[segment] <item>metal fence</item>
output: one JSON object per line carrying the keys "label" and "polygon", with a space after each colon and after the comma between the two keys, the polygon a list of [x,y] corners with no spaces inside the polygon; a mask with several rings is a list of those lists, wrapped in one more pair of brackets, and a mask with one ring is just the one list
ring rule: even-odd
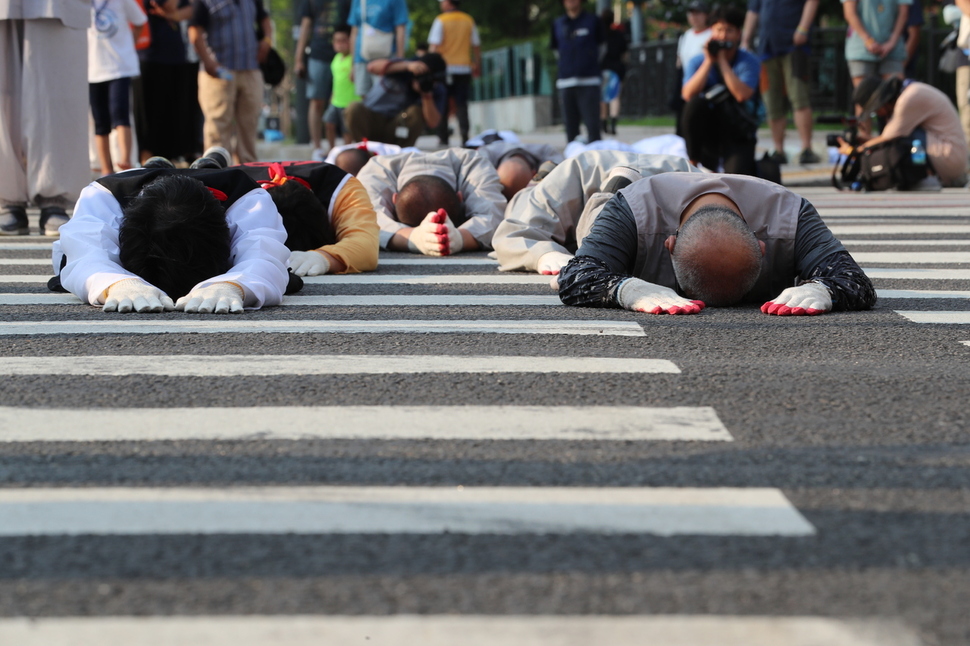
{"label": "metal fence", "polygon": [[[474,82],[473,100],[486,100],[525,95],[550,95],[554,92],[555,59],[544,43],[532,42],[483,53],[482,77]],[[621,114],[630,118],[672,114],[671,100],[680,93],[681,75],[676,66],[676,40],[662,40],[631,47],[627,74],[623,88]],[[811,98],[813,109],[817,117],[840,115],[849,111],[852,88],[844,56],[845,28],[814,29],[812,36],[812,53],[809,60]],[[915,78],[933,85],[953,98],[955,88],[954,75],[938,72],[939,45],[950,32],[950,28],[924,28],[921,35],[920,51]],[[554,120],[559,121],[559,102],[554,100]]]}

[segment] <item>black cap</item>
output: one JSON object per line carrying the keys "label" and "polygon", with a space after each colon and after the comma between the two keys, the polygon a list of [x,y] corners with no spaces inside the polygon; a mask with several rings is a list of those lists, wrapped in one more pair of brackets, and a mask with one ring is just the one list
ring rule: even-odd
{"label": "black cap", "polygon": [[707,4],[701,0],[691,0],[687,6],[687,11],[692,11],[697,12],[708,13],[709,9]]}

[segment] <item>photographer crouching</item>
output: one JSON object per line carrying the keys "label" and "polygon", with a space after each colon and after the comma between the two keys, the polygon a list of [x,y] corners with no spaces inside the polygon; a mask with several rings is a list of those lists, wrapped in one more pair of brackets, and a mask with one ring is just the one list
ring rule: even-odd
{"label": "photographer crouching", "polygon": [[446,65],[440,54],[430,53],[415,59],[379,59],[368,62],[367,68],[370,73],[381,75],[380,82],[374,84],[362,101],[351,103],[345,110],[344,119],[351,141],[365,140],[395,144],[403,147],[412,146],[426,128],[436,128],[441,118],[436,93],[443,93]]}
{"label": "photographer crouching", "polygon": [[853,103],[861,108],[860,126],[874,116],[885,122],[880,135],[873,137],[865,135],[872,130],[861,127],[853,142],[838,136],[839,152],[848,156],[859,155],[878,146],[892,143],[898,144],[903,151],[910,150],[910,155],[901,155],[900,164],[908,167],[925,165],[918,180],[906,186],[896,182],[896,187],[913,190],[937,190],[943,187],[964,186],[967,180],[968,149],[958,114],[949,98],[941,91],[925,83],[897,78],[882,79],[876,75],[861,80],[853,95]]}
{"label": "photographer crouching", "polygon": [[721,164],[725,173],[756,175],[755,154],[756,134],[760,119],[757,113],[759,98],[757,91],[760,77],[760,62],[756,56],[739,48],[745,14],[741,11],[731,8],[719,8],[711,14],[712,29],[710,40],[704,45],[704,52],[686,63],[681,97],[687,102],[683,110],[681,121],[690,161],[716,172]]}

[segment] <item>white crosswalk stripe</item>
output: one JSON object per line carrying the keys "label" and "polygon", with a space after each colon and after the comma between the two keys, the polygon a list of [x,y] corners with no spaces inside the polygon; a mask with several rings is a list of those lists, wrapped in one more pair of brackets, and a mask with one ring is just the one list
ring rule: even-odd
{"label": "white crosswalk stripe", "polygon": [[313,406],[295,407],[116,409],[62,410],[0,407],[0,442],[110,441],[363,439],[374,440],[408,439],[467,440],[654,441],[734,441],[711,407],[556,406]]}
{"label": "white crosswalk stripe", "polygon": [[383,616],[237,616],[16,618],[0,619],[0,642],[20,646],[103,646],[108,643],[147,646],[182,646],[186,644],[212,646],[296,646],[345,645],[369,642],[375,644],[420,644],[426,646],[561,646],[600,644],[615,646],[641,646],[645,644],[663,644],[667,646],[819,646],[920,646],[921,639],[902,622],[890,619],[848,620],[823,617],[756,617],[684,614],[668,616],[560,616],[405,615]]}
{"label": "white crosswalk stripe", "polygon": [[930,324],[956,324],[963,325],[970,324],[970,311],[915,311],[897,310],[896,313],[915,323]]}
{"label": "white crosswalk stripe", "polygon": [[654,359],[583,357],[403,355],[183,355],[124,355],[32,357],[7,357],[0,365],[0,375],[126,376],[132,375],[187,376],[215,377],[220,376],[264,376],[283,375],[461,373],[487,374],[492,373],[601,373],[626,374],[679,373],[677,366],[670,361]]}
{"label": "white crosswalk stripe", "polygon": [[643,328],[635,321],[529,320],[388,320],[381,321],[261,320],[231,320],[187,319],[156,321],[128,319],[112,321],[99,320],[81,321],[42,321],[26,323],[0,323],[0,336],[19,335],[90,334],[253,333],[263,334],[278,333],[306,334],[313,333],[359,334],[365,333],[462,333],[566,335],[645,336]]}
{"label": "white crosswalk stripe", "polygon": [[670,488],[448,487],[347,487],[240,487],[228,489],[168,488],[56,488],[0,489],[0,536],[236,533],[240,534],[427,533],[507,534],[582,533],[611,534],[793,536],[810,536],[816,532],[777,488]]}
{"label": "white crosswalk stripe", "polygon": [[[558,295],[498,295],[492,294],[470,295],[380,295],[300,295],[284,296],[282,307],[314,306],[351,307],[462,306],[562,306]],[[81,305],[82,301],[70,294],[28,294],[0,293],[0,305]]]}

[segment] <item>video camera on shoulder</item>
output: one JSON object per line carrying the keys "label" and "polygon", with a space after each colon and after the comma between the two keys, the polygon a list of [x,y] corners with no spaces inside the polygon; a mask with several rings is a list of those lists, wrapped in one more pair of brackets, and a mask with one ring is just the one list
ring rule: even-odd
{"label": "video camera on shoulder", "polygon": [[840,144],[838,140],[840,137],[853,148],[857,146],[858,142],[858,118],[854,117],[844,117],[841,119],[843,126],[843,132],[834,134],[828,134],[826,138],[826,145],[830,147],[838,147]]}
{"label": "video camera on shoulder", "polygon": [[708,41],[707,47],[709,52],[712,57],[716,56],[720,50],[729,50],[734,48],[736,44],[732,41],[720,40],[712,40],[714,39]]}

